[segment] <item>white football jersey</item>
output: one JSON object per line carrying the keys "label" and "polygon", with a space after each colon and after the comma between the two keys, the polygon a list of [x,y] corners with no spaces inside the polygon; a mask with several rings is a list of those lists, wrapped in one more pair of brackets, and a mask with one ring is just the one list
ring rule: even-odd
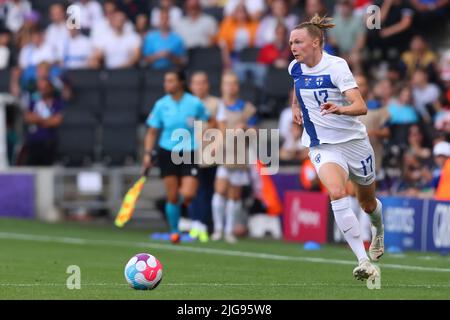
{"label": "white football jersey", "polygon": [[320,105],[326,102],[330,102],[340,106],[350,105],[343,94],[347,89],[357,88],[357,85],[346,61],[340,57],[332,56],[323,51],[323,56],[320,62],[312,68],[293,60],[288,67],[289,74],[293,77],[296,95],[298,101],[303,115],[303,127],[302,144],[308,147],[312,147],[322,144],[336,144],[349,141],[355,139],[363,139],[368,135],[365,126],[356,116],[352,116],[331,114],[321,115],[320,110]]}

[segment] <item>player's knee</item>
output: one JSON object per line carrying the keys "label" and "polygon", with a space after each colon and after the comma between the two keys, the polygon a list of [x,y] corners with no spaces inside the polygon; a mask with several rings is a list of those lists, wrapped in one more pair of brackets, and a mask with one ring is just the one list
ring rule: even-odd
{"label": "player's knee", "polygon": [[167,202],[174,204],[177,204],[178,200],[178,198],[176,194],[174,195],[168,195],[167,198]]}
{"label": "player's knee", "polygon": [[344,186],[332,186],[328,188],[329,195],[331,199],[332,200],[338,200],[347,196],[347,193]]}
{"label": "player's knee", "polygon": [[191,202],[195,195],[194,192],[189,191],[185,190],[181,191],[180,194],[184,200],[183,203],[187,205]]}
{"label": "player's knee", "polygon": [[364,200],[360,201],[360,206],[363,210],[363,211],[367,213],[371,213],[374,212],[377,206],[377,204],[376,199],[372,199],[368,200]]}

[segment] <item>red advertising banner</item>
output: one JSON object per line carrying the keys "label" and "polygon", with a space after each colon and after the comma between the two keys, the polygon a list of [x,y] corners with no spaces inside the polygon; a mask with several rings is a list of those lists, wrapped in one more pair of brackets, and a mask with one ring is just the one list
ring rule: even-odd
{"label": "red advertising banner", "polygon": [[286,191],[284,199],[284,240],[299,242],[314,241],[320,243],[325,243],[327,239],[328,210],[329,206],[329,199],[327,195],[321,193],[292,191]]}

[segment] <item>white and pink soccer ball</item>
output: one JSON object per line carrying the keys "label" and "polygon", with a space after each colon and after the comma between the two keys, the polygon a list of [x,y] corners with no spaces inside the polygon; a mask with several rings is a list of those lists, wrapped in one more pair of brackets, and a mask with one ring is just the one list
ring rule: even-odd
{"label": "white and pink soccer ball", "polygon": [[127,281],[132,288],[140,290],[151,290],[156,288],[162,280],[163,270],[162,266],[158,259],[151,255],[146,253],[140,253],[132,257],[128,262],[125,268],[124,274]]}

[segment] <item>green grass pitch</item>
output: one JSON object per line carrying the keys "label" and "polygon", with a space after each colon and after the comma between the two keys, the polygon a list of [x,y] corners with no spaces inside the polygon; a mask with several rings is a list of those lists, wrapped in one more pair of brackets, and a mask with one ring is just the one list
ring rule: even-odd
{"label": "green grass pitch", "polygon": [[[407,253],[403,255],[385,255],[379,265],[382,271],[381,290],[369,290],[364,282],[355,281],[352,277],[352,271],[356,264],[352,251],[344,246],[325,245],[320,251],[305,251],[300,244],[269,240],[243,240],[234,246],[224,243],[184,243],[177,245],[149,239],[149,232],[138,230],[118,229],[114,227],[96,227],[71,223],[50,224],[34,221],[0,219],[0,299],[148,299],[152,300],[169,299],[202,299],[372,299],[450,299],[450,257],[429,253]],[[159,287],[151,291],[136,291],[127,286],[123,273],[125,264],[135,253],[145,252],[155,255],[164,266],[163,279]],[[78,265],[81,270],[81,289],[69,290],[65,284],[69,276],[66,272],[69,265]]]}

